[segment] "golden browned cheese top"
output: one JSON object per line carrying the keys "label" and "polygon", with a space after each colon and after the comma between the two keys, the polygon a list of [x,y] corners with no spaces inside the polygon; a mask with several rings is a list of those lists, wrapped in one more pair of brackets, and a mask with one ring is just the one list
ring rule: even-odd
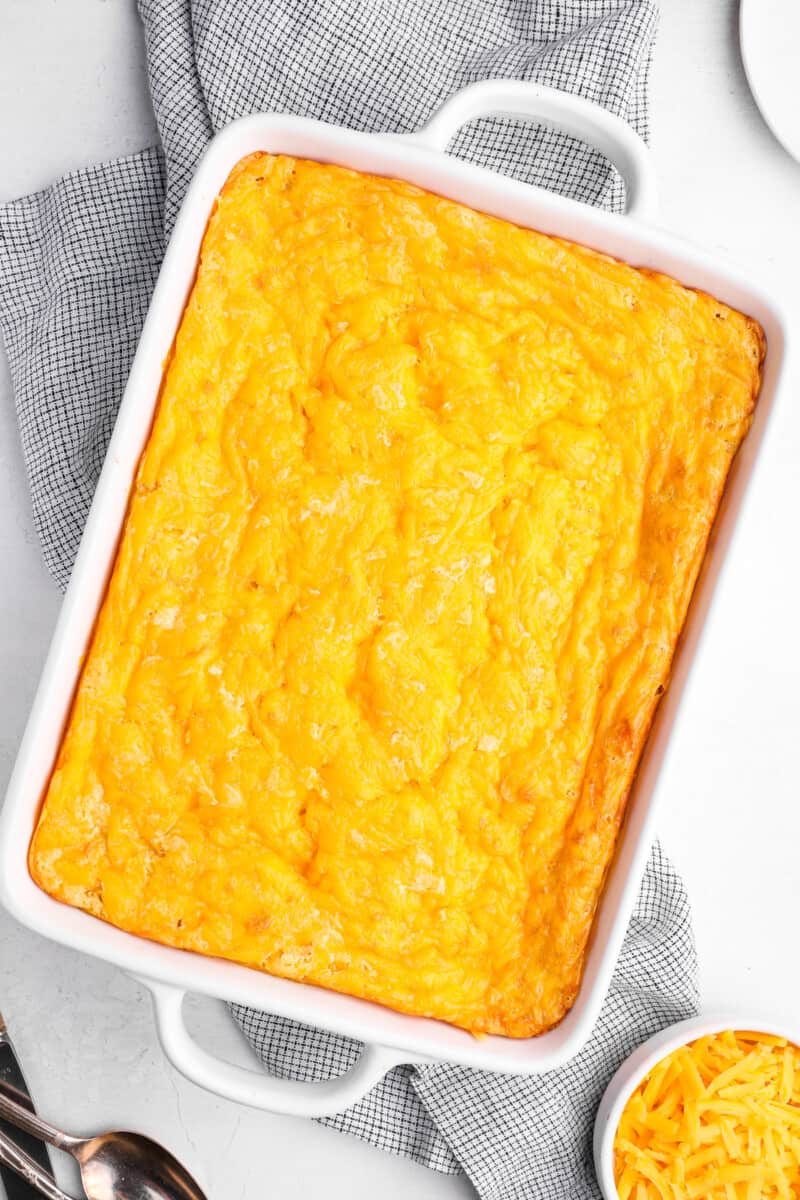
{"label": "golden browned cheese top", "polygon": [[31,873],[47,892],[136,934],[487,1032],[527,1037],[558,1023],[575,999],[588,935],[636,764],[671,661],[728,469],[750,422],[764,340],[756,323],[709,297],[585,249],[490,217],[400,182],[282,156],[257,154],[238,164],[218,199],[134,489],[120,549],[30,854]]}

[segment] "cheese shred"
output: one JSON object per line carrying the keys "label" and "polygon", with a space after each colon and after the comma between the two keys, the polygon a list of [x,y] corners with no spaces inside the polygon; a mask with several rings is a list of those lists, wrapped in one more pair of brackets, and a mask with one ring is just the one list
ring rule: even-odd
{"label": "cheese shred", "polygon": [[658,1063],[629,1098],[615,1136],[615,1177],[619,1200],[795,1200],[800,1196],[800,1049],[783,1038],[751,1032],[727,1030],[681,1047]]}

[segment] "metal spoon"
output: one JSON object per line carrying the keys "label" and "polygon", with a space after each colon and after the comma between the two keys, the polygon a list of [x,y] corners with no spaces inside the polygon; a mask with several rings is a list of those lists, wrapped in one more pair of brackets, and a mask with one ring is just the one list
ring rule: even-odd
{"label": "metal spoon", "polygon": [[4,1133],[0,1131],[0,1162],[18,1174],[33,1188],[49,1200],[71,1200],[73,1199],[61,1190],[46,1170],[32,1157]]}
{"label": "metal spoon", "polygon": [[[199,1186],[186,1170],[165,1148],[143,1135],[127,1132],[109,1132],[88,1138],[77,1138],[58,1130],[0,1092],[0,1115],[18,1127],[72,1155],[79,1164],[82,1182],[88,1200],[208,1200]],[[62,1200],[63,1194],[57,1189],[43,1193],[55,1200]],[[17,1171],[28,1174],[20,1166],[21,1151],[16,1151],[17,1163],[9,1162]],[[42,1191],[41,1180],[29,1179]],[[52,1181],[45,1175],[52,1188]]]}

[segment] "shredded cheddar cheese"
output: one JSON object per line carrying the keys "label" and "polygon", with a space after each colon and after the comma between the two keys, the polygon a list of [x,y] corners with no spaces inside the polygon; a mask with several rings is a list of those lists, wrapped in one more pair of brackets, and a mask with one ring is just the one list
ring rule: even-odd
{"label": "shredded cheddar cheese", "polygon": [[800,1049],[781,1038],[759,1033],[728,1030],[685,1045],[660,1061],[638,1087],[625,1106],[615,1137],[615,1176],[620,1200],[796,1200],[800,1195]]}
{"label": "shredded cheddar cheese", "polygon": [[140,936],[444,1020],[478,1033],[533,1036],[560,1021],[576,996],[589,933],[644,740],[662,692],[731,462],[751,422],[765,340],[755,321],[670,279],[482,214],[401,182],[283,156],[259,154],[240,162],[217,200],[130,503],[119,552],[30,852],[31,873],[46,891]]}

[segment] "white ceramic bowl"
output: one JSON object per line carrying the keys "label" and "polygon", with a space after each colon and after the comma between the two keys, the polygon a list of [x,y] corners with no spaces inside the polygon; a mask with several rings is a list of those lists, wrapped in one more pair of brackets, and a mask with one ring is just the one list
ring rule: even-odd
{"label": "white ceramic bowl", "polygon": [[777,1021],[765,1015],[738,1011],[721,1011],[690,1018],[668,1027],[645,1042],[626,1059],[612,1078],[600,1103],[595,1122],[593,1148],[595,1169],[604,1200],[619,1200],[615,1182],[613,1146],[617,1128],[624,1109],[630,1097],[644,1078],[658,1062],[680,1047],[699,1038],[727,1030],[752,1031],[785,1038],[800,1046],[800,1023],[794,1026],[785,1020]]}

